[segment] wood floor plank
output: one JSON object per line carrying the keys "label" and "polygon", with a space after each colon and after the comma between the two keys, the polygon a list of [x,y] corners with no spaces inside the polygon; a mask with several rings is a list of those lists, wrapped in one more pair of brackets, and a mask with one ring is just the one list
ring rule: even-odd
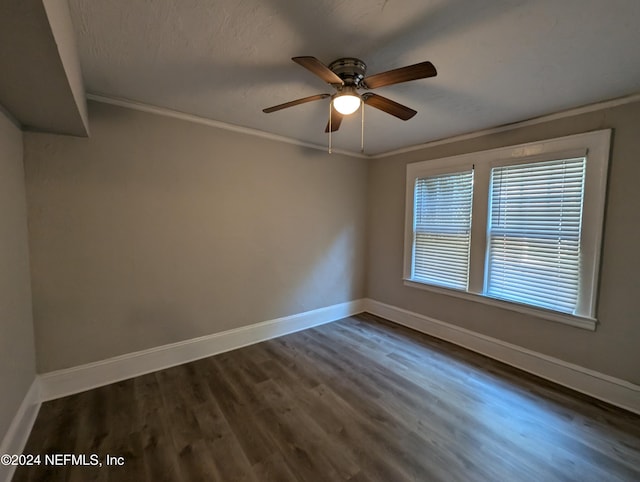
{"label": "wood floor plank", "polygon": [[[386,356],[383,365],[372,362],[370,377],[395,396],[383,398],[380,402],[384,404],[390,413],[403,413],[403,417],[423,439],[423,445],[428,444],[434,435],[438,436],[439,445],[435,450],[447,453],[441,455],[448,458],[440,461],[440,465],[454,466],[458,463],[462,464],[461,470],[468,471],[491,460],[491,467],[500,466],[500,473],[484,473],[485,479],[492,479],[504,472],[505,466],[498,451],[511,449],[512,440],[504,436],[503,430],[497,433],[493,419],[489,420],[466,414],[465,411],[480,407],[493,417],[493,410],[489,410],[477,397],[471,398],[473,404],[460,398],[460,393],[464,394],[464,386],[457,387],[457,390],[443,390],[442,385],[436,390],[432,379],[422,379],[414,376],[420,371],[421,366],[414,366],[412,370],[399,370]],[[532,480],[541,475],[540,469],[534,470],[538,465],[537,452],[515,454],[512,450],[510,461],[516,462],[521,473],[524,467],[529,466]],[[369,349],[355,344],[353,332],[343,337],[346,330],[338,330],[341,340],[353,349],[357,348],[366,353]],[[452,392],[458,394],[454,405],[445,399],[432,398],[431,393],[446,393],[448,400]],[[462,442],[469,446],[481,447],[467,454],[457,452],[457,446]],[[361,359],[361,363],[376,359],[376,352],[370,351],[369,356]],[[556,474],[548,473],[546,477],[559,476],[559,472],[555,470]],[[394,368],[386,374],[385,366]],[[488,445],[492,450],[483,450]],[[429,387],[428,391],[419,387]],[[361,368],[360,373],[366,371]]]}
{"label": "wood floor plank", "polygon": [[125,466],[84,467],[71,465],[19,467],[13,481],[288,481],[350,480],[354,482],[427,480],[440,481],[640,481],[640,417],[466,350],[368,314],[363,314],[230,352],[43,404],[24,452],[43,455],[67,453],[123,456]]}
{"label": "wood floor plank", "polygon": [[[440,432],[437,445],[433,443],[434,433],[432,426],[427,430],[421,430],[421,422],[429,417],[423,411],[429,408],[427,393],[421,391],[420,387],[407,385],[406,381],[401,381],[396,387],[394,379],[390,383],[385,369],[373,360],[367,365],[350,353],[348,359],[325,343],[313,344],[310,338],[323,339],[322,335],[316,333],[310,334],[305,344],[307,348],[316,354],[329,357],[339,365],[343,364],[350,367],[349,372],[339,375],[347,381],[341,388],[341,397],[349,402],[355,412],[365,410],[368,419],[376,420],[378,425],[382,425],[388,435],[398,440],[406,440],[401,444],[405,449],[404,453],[397,454],[405,466],[411,469],[413,474],[428,474],[433,478],[445,477],[444,473],[433,473],[446,466],[447,475],[451,476],[452,472],[468,473],[472,471],[485,479],[490,479],[489,474],[483,474],[482,467],[476,467],[466,454],[456,454],[450,448],[453,432],[447,428]],[[357,373],[362,380],[367,380],[382,390],[382,395],[375,400],[370,400],[365,404],[357,392],[350,392],[349,385],[353,382],[352,373]],[[396,415],[409,413],[421,408],[423,412],[419,416],[408,417]],[[417,452],[423,448],[422,456]]]}
{"label": "wood floor plank", "polygon": [[253,471],[257,480],[262,481],[295,482],[299,480],[291,471],[285,462],[282,454],[276,452],[259,463],[253,466]]}
{"label": "wood floor plank", "polygon": [[171,481],[182,481],[178,464],[178,455],[175,450],[169,429],[166,410],[162,400],[162,393],[158,379],[157,374],[143,375],[141,382],[135,386],[138,403],[137,410],[139,411],[141,427],[140,431],[143,448],[144,474],[140,474],[146,480]]}
{"label": "wood floor plank", "polygon": [[213,358],[207,360],[206,368],[210,376],[210,388],[216,399],[218,404],[244,452],[250,464],[258,463],[272,454],[275,445],[264,420],[260,419],[256,413],[253,393],[248,396],[239,388],[225,371],[223,366]]}
{"label": "wood floor plank", "polygon": [[[298,407],[296,401],[273,380],[267,378],[260,368],[251,363],[251,360],[239,353],[233,357],[233,363],[228,363],[228,359],[222,357],[221,361],[226,367],[226,371],[233,379],[237,388],[254,410],[264,411],[262,407],[266,407],[268,412],[261,417],[271,429],[275,443],[282,450],[291,450],[294,457],[311,458],[314,462],[313,473],[322,472],[334,474],[339,478],[347,478],[358,471],[358,467],[348,461],[342,452],[336,451],[331,445],[313,419]],[[254,383],[252,374],[259,374],[260,383]],[[305,426],[305,432],[296,429],[301,426]]]}
{"label": "wood floor plank", "polygon": [[[373,480],[401,480],[404,476],[401,471],[387,463],[387,459],[378,457],[373,448],[380,446],[378,441],[384,437],[384,430],[373,433],[365,427],[371,427],[371,423],[367,420],[363,423],[358,423],[351,414],[337,408],[342,403],[347,403],[342,400],[325,385],[314,383],[312,388],[303,384],[295,383],[297,378],[317,380],[319,373],[318,364],[303,363],[298,356],[296,364],[286,364],[286,356],[279,359],[285,363],[272,361],[268,364],[262,364],[270,373],[273,379],[285,390],[289,390],[296,399],[301,409],[314,418],[324,431],[332,436],[332,443],[339,446],[343,450],[347,452],[362,465],[373,468],[380,477]],[[290,356],[294,353],[290,350],[286,350]]]}
{"label": "wood floor plank", "polygon": [[[330,357],[325,358],[312,350],[310,340],[305,339],[297,346],[290,340],[277,340],[287,347],[286,353],[298,353],[299,358],[309,357],[305,362],[299,362],[302,367],[315,367],[317,373],[324,373],[327,381],[334,388],[323,392],[324,398],[334,410],[341,414],[343,425],[336,436],[343,438],[356,446],[362,446],[366,440],[365,451],[360,451],[360,456],[367,458],[369,463],[375,462],[377,474],[389,474],[387,480],[412,480],[415,473],[429,474],[433,469],[426,467],[422,456],[413,458],[408,453],[417,451],[417,446],[408,443],[390,444],[388,440],[401,441],[405,438],[413,435],[410,430],[399,426],[396,419],[368,395],[361,392],[359,380],[351,376],[351,371],[346,369],[337,361]],[[376,394],[376,399],[381,399],[382,392]],[[394,464],[384,464],[388,460],[394,460]],[[387,457],[391,452],[393,457]]]}
{"label": "wood floor plank", "polygon": [[[378,444],[371,440],[365,446],[361,442],[372,435],[339,410],[336,410],[337,404],[335,394],[330,395],[326,386],[314,384],[312,388],[296,383],[296,377],[307,378],[301,366],[295,365],[296,371],[294,375],[289,366],[272,360],[262,365],[273,380],[280,386],[281,390],[288,391],[290,397],[296,400],[299,409],[314,419],[326,434],[330,435],[331,447],[346,453],[361,466],[374,467],[376,472],[380,477],[371,480],[401,480],[402,476],[401,471],[397,471],[385,464],[385,459],[377,457],[370,448]],[[312,369],[312,365],[303,365]],[[354,474],[349,480],[358,475]],[[360,477],[365,478],[361,473]]]}

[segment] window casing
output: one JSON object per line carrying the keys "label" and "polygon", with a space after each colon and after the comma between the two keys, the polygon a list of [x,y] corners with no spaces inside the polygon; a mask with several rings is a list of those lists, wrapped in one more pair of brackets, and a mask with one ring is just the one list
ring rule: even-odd
{"label": "window casing", "polygon": [[[499,306],[588,329],[595,329],[598,272],[611,130],[602,130],[588,133],[411,164],[407,165],[407,183],[404,276],[407,285]],[[441,279],[431,279],[416,268],[422,261],[416,248],[421,226],[427,225],[433,232],[448,230],[446,222],[439,226],[437,212],[424,223],[426,197],[417,197],[419,186],[442,184],[442,180],[464,179],[465,173],[472,173],[472,205],[470,219],[467,280],[451,284]],[[461,211],[458,204],[452,215],[453,232],[460,232]],[[429,261],[428,265],[433,265],[437,274],[437,262]],[[449,186],[449,193],[455,193],[457,188]]]}

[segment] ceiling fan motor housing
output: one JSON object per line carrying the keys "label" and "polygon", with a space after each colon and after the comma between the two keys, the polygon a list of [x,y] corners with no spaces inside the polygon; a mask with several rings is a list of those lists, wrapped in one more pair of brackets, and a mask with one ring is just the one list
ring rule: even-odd
{"label": "ceiling fan motor housing", "polygon": [[[345,86],[354,86],[357,88],[364,77],[366,73],[366,64],[358,58],[341,58],[336,60],[329,65],[329,69],[337,75],[343,80]],[[336,87],[340,90],[339,86]]]}

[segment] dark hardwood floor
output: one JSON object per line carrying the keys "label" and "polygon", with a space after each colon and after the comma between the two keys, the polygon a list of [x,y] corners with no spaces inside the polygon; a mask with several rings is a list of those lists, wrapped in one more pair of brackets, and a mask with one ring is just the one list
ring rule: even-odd
{"label": "dark hardwood floor", "polygon": [[640,417],[555,385],[466,350],[365,314],[198,361],[43,404],[24,453],[39,454],[55,453],[98,454],[102,463],[106,454],[124,457],[124,466],[43,466],[17,468],[14,481],[277,481],[300,480],[405,481],[640,481]]}

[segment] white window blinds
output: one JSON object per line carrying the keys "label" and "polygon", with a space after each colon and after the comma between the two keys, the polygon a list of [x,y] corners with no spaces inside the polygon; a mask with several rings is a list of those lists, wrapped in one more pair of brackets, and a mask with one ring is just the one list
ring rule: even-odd
{"label": "white window blinds", "polygon": [[511,165],[491,169],[490,216],[488,230],[486,295],[568,313],[575,313],[578,300],[580,276],[580,257],[582,212],[585,175],[585,158],[580,158]]}
{"label": "white window blinds", "polygon": [[466,290],[468,283],[471,219],[473,192],[473,170],[416,179],[414,195],[414,231],[412,279],[453,288]]}

